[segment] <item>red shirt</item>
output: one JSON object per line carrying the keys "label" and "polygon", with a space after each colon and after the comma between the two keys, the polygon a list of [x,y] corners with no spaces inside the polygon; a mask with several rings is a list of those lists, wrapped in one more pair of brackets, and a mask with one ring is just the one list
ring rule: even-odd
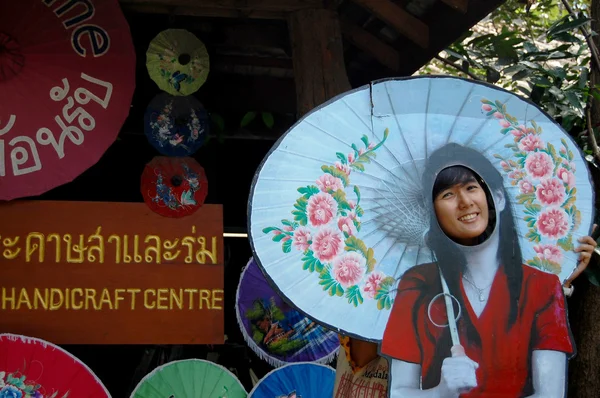
{"label": "red shirt", "polygon": [[[498,270],[485,308],[478,319],[473,311],[466,296],[461,277],[461,292],[465,308],[481,339],[481,345],[468,341],[466,330],[462,316],[458,323],[459,337],[467,356],[480,365],[476,371],[478,387],[460,397],[521,397],[532,393],[530,358],[533,350],[556,350],[570,355],[573,351],[573,345],[567,321],[563,291],[558,276],[523,265],[523,280],[516,321],[509,331],[506,327],[509,314],[509,294],[507,277],[502,266]],[[423,385],[423,390],[435,387],[439,381],[440,368],[443,358],[435,358],[436,352],[444,351],[448,357],[450,347],[436,347],[446,328],[437,327],[428,318],[428,306],[433,296],[442,291],[437,264],[426,264],[411,268],[402,276],[381,346],[381,354],[408,362],[420,364],[422,380],[436,380],[435,385]],[[437,324],[447,324],[444,301],[442,296],[432,304],[431,314]]]}

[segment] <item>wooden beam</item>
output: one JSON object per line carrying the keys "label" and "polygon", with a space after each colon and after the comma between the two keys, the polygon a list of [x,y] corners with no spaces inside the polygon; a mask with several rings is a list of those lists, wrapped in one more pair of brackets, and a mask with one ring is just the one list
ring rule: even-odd
{"label": "wooden beam", "polygon": [[121,0],[123,10],[144,14],[160,14],[180,16],[206,17],[229,18],[269,19],[286,19],[286,12],[258,10],[241,10],[222,8],[192,7],[180,6],[171,6],[154,3],[139,4],[135,3],[126,3],[131,0]]}
{"label": "wooden beam", "polygon": [[465,14],[468,10],[468,0],[442,0],[442,2],[459,11]]}
{"label": "wooden beam", "polygon": [[394,29],[418,45],[423,48],[428,48],[429,44],[429,29],[426,24],[389,0],[351,0],[355,3],[363,7],[371,12],[377,17],[389,25]]}
{"label": "wooden beam", "polygon": [[290,14],[289,27],[293,52],[292,56],[296,88],[297,108],[297,116],[299,117],[333,97],[351,89],[345,67],[341,31],[337,15],[334,11],[323,9],[314,9],[312,10],[302,10]]}
{"label": "wooden beam", "polygon": [[374,57],[376,59],[383,65],[393,71],[398,71],[400,60],[398,52],[392,47],[386,44],[370,33],[348,20],[342,18],[341,22],[341,26],[344,37],[358,48]]}
{"label": "wooden beam", "polygon": [[305,9],[324,8],[323,0],[149,0],[120,0],[121,4],[146,4],[151,3],[155,5],[174,7],[184,7],[214,9],[223,9],[233,11],[260,11],[283,12],[291,12]]}

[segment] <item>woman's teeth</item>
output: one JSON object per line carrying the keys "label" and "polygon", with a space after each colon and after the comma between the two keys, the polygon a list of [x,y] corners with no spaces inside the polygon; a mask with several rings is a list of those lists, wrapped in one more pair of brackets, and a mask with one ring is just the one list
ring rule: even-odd
{"label": "woman's teeth", "polygon": [[469,214],[461,217],[460,216],[459,221],[468,221],[473,219],[477,217],[477,213],[472,213],[474,214]]}

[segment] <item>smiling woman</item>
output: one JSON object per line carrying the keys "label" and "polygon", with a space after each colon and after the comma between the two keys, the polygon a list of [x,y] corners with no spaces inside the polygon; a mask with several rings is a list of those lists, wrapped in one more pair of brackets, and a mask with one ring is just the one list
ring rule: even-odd
{"label": "smiling woman", "polygon": [[[438,261],[413,267],[402,276],[381,346],[381,354],[391,357],[390,397],[433,397],[530,396],[563,397],[566,384],[566,358],[574,352],[566,316],[565,303],[560,281],[555,275],[524,265],[508,196],[502,182],[502,177],[486,157],[475,151],[456,144],[448,144],[429,155],[423,176],[423,190],[431,193],[430,209],[431,219],[427,240]],[[448,317],[456,317],[459,343],[452,340]],[[447,309],[444,298],[448,293],[459,307]],[[442,286],[445,282],[448,288],[446,294]]]}

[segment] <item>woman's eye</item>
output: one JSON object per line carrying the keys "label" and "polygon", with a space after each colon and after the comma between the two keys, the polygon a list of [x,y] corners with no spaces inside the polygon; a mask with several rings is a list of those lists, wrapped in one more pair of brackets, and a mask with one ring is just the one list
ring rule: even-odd
{"label": "woman's eye", "polygon": [[477,189],[480,188],[476,185],[469,185],[467,189],[470,190]]}
{"label": "woman's eye", "polygon": [[442,197],[442,198],[446,198],[451,196],[452,194],[452,192],[447,192],[443,194]]}

